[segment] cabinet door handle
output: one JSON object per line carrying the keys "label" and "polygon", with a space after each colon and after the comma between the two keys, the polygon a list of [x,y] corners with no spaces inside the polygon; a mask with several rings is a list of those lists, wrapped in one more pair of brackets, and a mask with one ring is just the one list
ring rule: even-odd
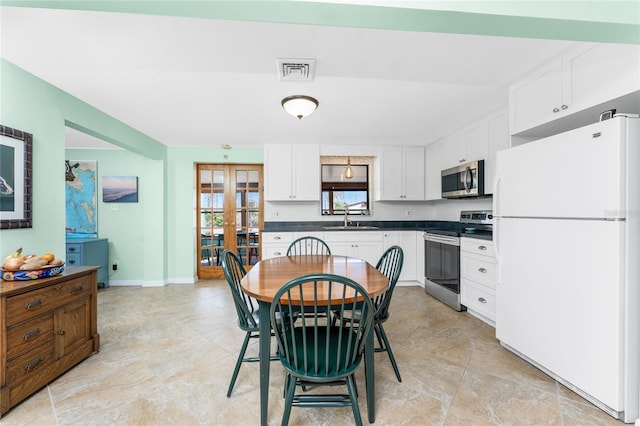
{"label": "cabinet door handle", "polygon": [[479,297],[478,300],[480,302],[486,304],[487,302],[485,298],[481,297]]}
{"label": "cabinet door handle", "polygon": [[569,107],[565,104],[563,104],[561,107],[562,110],[565,110]]}
{"label": "cabinet door handle", "polygon": [[36,329],[26,332],[23,336],[23,340],[28,342],[29,341],[33,340],[41,333],[41,329],[40,328],[36,328]]}
{"label": "cabinet door handle", "polygon": [[43,356],[39,356],[39,357],[31,361],[27,364],[24,367],[27,372],[31,372],[34,371],[37,367],[41,365],[44,360]]}
{"label": "cabinet door handle", "polygon": [[66,331],[62,329],[58,331],[58,335],[64,336],[66,333]]}
{"label": "cabinet door handle", "polygon": [[36,310],[41,308],[44,303],[44,300],[42,299],[37,299],[35,300],[30,302],[26,304],[25,308],[30,311]]}
{"label": "cabinet door handle", "polygon": [[484,268],[479,268],[478,271],[482,273],[486,273],[488,271]]}
{"label": "cabinet door handle", "polygon": [[556,113],[560,111],[560,109],[556,107],[557,108],[553,108],[553,113]]}
{"label": "cabinet door handle", "polygon": [[478,245],[478,249],[482,251],[488,250],[487,249],[487,247],[483,245],[479,246]]}
{"label": "cabinet door handle", "polygon": [[85,288],[81,285],[77,285],[79,286],[74,286],[71,290],[71,294],[75,294],[74,295],[79,293]]}
{"label": "cabinet door handle", "polygon": [[459,160],[459,163],[463,163],[467,161],[465,160],[467,159],[463,158]]}

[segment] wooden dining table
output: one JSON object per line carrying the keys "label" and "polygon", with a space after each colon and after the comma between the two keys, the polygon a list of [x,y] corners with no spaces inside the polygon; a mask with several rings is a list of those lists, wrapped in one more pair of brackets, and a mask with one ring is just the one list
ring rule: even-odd
{"label": "wooden dining table", "polygon": [[[271,329],[269,316],[271,303],[277,290],[290,281],[301,276],[311,274],[333,274],[347,277],[359,283],[368,293],[370,297],[374,297],[384,292],[388,285],[388,279],[374,267],[362,259],[352,257],[332,255],[303,255],[299,256],[286,256],[262,260],[252,267],[241,281],[241,286],[243,291],[257,300],[259,305],[259,317],[260,335],[259,339],[260,393],[261,425],[267,425],[269,384]],[[370,423],[375,422],[375,382],[373,326],[365,340],[365,366],[368,418]]]}

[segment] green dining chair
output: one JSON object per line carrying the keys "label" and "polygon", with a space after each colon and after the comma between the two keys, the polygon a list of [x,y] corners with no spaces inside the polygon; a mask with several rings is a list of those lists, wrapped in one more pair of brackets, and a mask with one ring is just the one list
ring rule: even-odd
{"label": "green dining chair", "polygon": [[[403,266],[403,251],[401,247],[394,245],[385,251],[377,263],[376,269],[388,278],[389,282],[385,292],[373,298],[373,305],[375,310],[374,321],[374,330],[379,346],[375,351],[378,352],[387,352],[391,363],[398,381],[401,382],[401,376],[386,333],[382,324],[387,321],[390,315],[389,308],[392,296]],[[338,312],[334,312],[334,316],[332,322],[334,325],[339,320],[343,323],[351,323],[359,321],[359,315],[357,309],[352,317],[348,311],[349,316],[345,316]]]}
{"label": "green dining chair", "polygon": [[[300,277],[288,282],[276,292],[271,305],[270,314],[271,323],[278,343],[280,360],[286,372],[285,385],[285,403],[282,425],[288,425],[292,407],[334,407],[352,406],[356,426],[362,424],[357,398],[354,375],[362,359],[365,339],[373,323],[374,307],[365,289],[350,278],[328,274],[313,274]],[[357,300],[362,300],[359,304],[359,322],[336,326],[331,324],[326,315],[329,311],[339,312],[342,316],[351,316]],[[301,394],[296,394],[297,385],[308,389],[308,386],[346,386],[347,393],[335,394],[312,394],[310,390]],[[299,310],[300,305],[310,308],[294,325],[278,320],[283,317],[293,318]]]}
{"label": "green dining chair", "polygon": [[321,239],[311,236],[304,236],[293,241],[288,248],[286,255],[288,256],[305,255],[331,255],[330,247]]}
{"label": "green dining chair", "polygon": [[[255,300],[242,291],[240,284],[241,279],[246,275],[246,271],[237,255],[229,250],[224,250],[222,257],[222,267],[231,291],[237,315],[237,324],[246,334],[240,351],[235,366],[227,393],[227,397],[230,397],[243,361],[244,362],[259,362],[259,357],[245,357],[245,353],[248,345],[251,338],[259,338],[259,323],[258,304]],[[270,360],[278,360],[278,356],[270,356]]]}

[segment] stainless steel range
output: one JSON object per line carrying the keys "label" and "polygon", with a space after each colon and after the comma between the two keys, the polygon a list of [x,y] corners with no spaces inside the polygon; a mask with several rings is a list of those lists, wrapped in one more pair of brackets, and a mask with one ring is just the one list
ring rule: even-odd
{"label": "stainless steel range", "polygon": [[465,311],[466,307],[460,303],[460,235],[491,232],[493,216],[491,211],[461,211],[460,216],[460,227],[456,229],[432,229],[426,230],[423,236],[425,243],[425,291],[437,299],[459,311]]}

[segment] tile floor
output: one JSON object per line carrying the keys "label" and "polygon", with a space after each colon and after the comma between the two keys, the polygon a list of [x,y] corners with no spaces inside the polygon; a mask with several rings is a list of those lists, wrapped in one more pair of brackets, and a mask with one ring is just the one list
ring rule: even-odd
{"label": "tile floor", "polygon": [[[0,419],[1,426],[34,425],[259,425],[259,379],[257,365],[244,363],[231,398],[226,398],[226,391],[243,334],[235,324],[235,313],[225,281],[212,280],[190,285],[171,285],[159,288],[115,287],[99,290],[99,331],[101,335],[101,350],[13,409]],[[623,425],[499,345],[494,336],[494,329],[466,313],[458,313],[426,295],[420,286],[397,287],[392,301],[391,318],[385,325],[404,380],[398,383],[385,353],[376,354],[377,417],[376,425]],[[293,407],[290,425],[353,425],[351,408],[297,408]],[[269,424],[280,424],[282,408],[283,371],[278,362],[272,362]],[[365,394],[361,391],[359,402],[364,421],[367,425]],[[357,382],[365,383],[361,368]],[[248,350],[257,354],[256,341]]]}

